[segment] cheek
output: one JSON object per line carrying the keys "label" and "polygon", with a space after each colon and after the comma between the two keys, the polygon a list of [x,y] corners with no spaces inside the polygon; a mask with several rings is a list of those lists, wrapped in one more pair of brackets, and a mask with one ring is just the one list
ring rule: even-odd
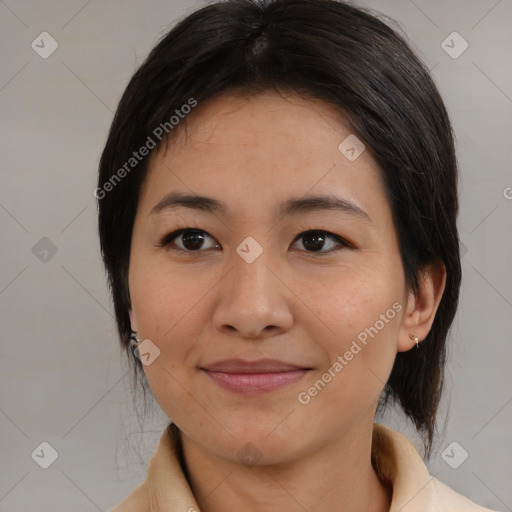
{"label": "cheek", "polygon": [[400,271],[392,272],[379,266],[363,265],[350,268],[340,268],[332,271],[326,278],[322,279],[313,286],[311,280],[303,282],[302,290],[299,295],[305,298],[304,303],[314,305],[311,309],[319,320],[318,325],[324,327],[331,337],[354,335],[357,331],[374,324],[396,301],[401,301],[403,296],[403,282]]}
{"label": "cheek", "polygon": [[299,403],[305,404],[307,417],[322,418],[322,423],[335,429],[355,414],[359,416],[379,398],[391,372],[396,355],[396,346],[403,306],[400,301],[400,286],[394,285],[387,279],[346,273],[343,278],[310,292],[311,303],[324,305],[314,309],[323,321],[314,324],[321,327],[310,332],[311,339],[315,339],[323,354],[323,366],[318,368],[316,375],[298,398]]}
{"label": "cheek", "polygon": [[203,291],[197,282],[181,273],[165,271],[156,265],[143,267],[135,266],[138,260],[134,259],[133,275],[130,284],[133,311],[135,312],[140,333],[144,339],[148,338],[158,347],[160,353],[153,363],[143,368],[148,383],[155,400],[171,420],[181,419],[181,415],[186,418],[201,422],[201,411],[197,409],[195,400],[190,400],[190,365],[195,364],[199,348],[190,341],[200,338],[200,332],[206,319],[197,318],[200,311],[200,298],[207,293],[207,289]]}
{"label": "cheek", "polygon": [[403,286],[400,273],[386,272],[379,266],[372,267],[368,265],[357,269],[344,269],[338,272],[333,272],[330,281],[316,287],[304,286],[303,296],[307,298],[307,302],[316,306],[311,310],[315,313],[314,320],[310,324],[310,336],[323,350],[326,369],[340,356],[346,361],[346,368],[351,367],[349,373],[355,372],[367,374],[370,369],[386,380],[396,354],[398,333],[404,305],[402,304]]}
{"label": "cheek", "polygon": [[167,271],[156,265],[146,268],[137,265],[137,260],[135,260],[130,282],[130,292],[132,300],[132,307],[136,317],[139,330],[142,336],[151,340],[167,353],[171,352],[174,360],[179,359],[181,353],[185,353],[187,346],[186,340],[194,335],[194,329],[199,329],[201,325],[198,321],[190,321],[200,310],[198,303],[201,297],[205,295],[208,288],[183,274],[175,271]]}

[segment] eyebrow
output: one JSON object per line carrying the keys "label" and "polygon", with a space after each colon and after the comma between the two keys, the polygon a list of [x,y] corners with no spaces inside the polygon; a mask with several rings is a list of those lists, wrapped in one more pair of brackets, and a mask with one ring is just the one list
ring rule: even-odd
{"label": "eyebrow", "polygon": [[[277,213],[281,216],[291,216],[316,211],[328,210],[329,211],[340,211],[344,213],[356,216],[365,221],[371,224],[371,220],[368,214],[362,209],[351,201],[332,195],[320,195],[316,196],[309,196],[298,198],[292,198],[287,200],[280,205]],[[178,192],[171,192],[155,205],[150,212],[150,215],[156,215],[164,210],[185,207],[190,209],[212,213],[226,214],[228,210],[226,203],[220,200],[213,198],[199,195],[189,194],[185,194]]]}

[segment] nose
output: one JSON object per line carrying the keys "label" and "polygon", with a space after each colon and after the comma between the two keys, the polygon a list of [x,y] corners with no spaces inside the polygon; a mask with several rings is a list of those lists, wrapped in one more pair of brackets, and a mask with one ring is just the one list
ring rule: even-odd
{"label": "nose", "polygon": [[232,256],[233,265],[231,269],[219,285],[219,297],[213,317],[213,321],[216,329],[223,333],[241,338],[254,339],[260,339],[279,334],[289,329],[293,322],[293,317],[290,307],[290,301],[293,295],[289,288],[284,284],[284,280],[276,266],[272,264],[269,251],[264,251],[253,263],[248,263],[236,253]]}

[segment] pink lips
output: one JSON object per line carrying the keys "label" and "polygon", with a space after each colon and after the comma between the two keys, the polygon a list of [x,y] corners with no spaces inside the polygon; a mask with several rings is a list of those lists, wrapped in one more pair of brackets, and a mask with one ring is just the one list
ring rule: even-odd
{"label": "pink lips", "polygon": [[202,368],[201,369],[220,386],[235,393],[244,394],[257,394],[266,393],[278,389],[295,382],[302,378],[307,372],[309,368],[302,367],[276,360],[269,359],[265,359],[254,362],[250,362],[237,359],[229,359],[212,364]]}

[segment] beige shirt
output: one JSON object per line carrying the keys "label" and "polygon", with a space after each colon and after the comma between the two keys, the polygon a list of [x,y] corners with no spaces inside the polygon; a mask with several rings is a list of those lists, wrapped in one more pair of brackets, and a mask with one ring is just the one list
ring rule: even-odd
{"label": "beige shirt", "polygon": [[[476,504],[431,476],[422,458],[414,446],[403,435],[381,424],[373,423],[372,458],[375,470],[380,479],[391,483],[393,490],[390,512],[494,512]],[[201,512],[184,474],[180,461],[179,430],[172,423],[163,433],[156,451],[150,462],[145,481],[110,512]]]}

